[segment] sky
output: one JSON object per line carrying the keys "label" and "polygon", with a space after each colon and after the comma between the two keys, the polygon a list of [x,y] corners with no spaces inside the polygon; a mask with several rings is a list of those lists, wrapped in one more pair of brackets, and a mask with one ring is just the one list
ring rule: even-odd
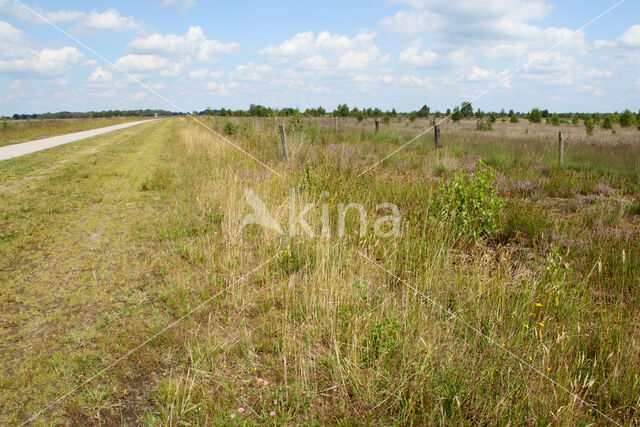
{"label": "sky", "polygon": [[151,108],[188,112],[208,108],[247,109],[250,104],[303,109],[320,106],[332,111],[341,102],[353,107],[379,107],[385,110],[412,111],[424,105],[442,111],[469,100],[484,111],[506,109],[526,112],[535,107],[561,112],[602,112],[640,109],[640,0],[626,0],[585,28],[579,29],[614,5],[620,0],[326,0],[321,3],[295,0],[249,1],[186,0],[68,1],[0,0],[0,114]]}

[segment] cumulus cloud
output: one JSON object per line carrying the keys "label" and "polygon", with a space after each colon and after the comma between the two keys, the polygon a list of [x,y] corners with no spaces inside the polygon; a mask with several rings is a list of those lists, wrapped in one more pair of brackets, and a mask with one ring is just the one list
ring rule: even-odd
{"label": "cumulus cloud", "polygon": [[21,58],[17,58],[5,60],[0,60],[0,72],[5,72],[14,73],[18,72],[52,76],[59,75],[68,72],[72,66],[81,62],[83,55],[74,47],[65,47],[58,49],[50,49],[46,48],[39,51],[33,51]]}
{"label": "cumulus cloud", "polygon": [[113,76],[111,72],[107,70],[102,67],[97,67],[88,78],[88,81],[94,83],[99,83],[108,82],[112,80]]}
{"label": "cumulus cloud", "polygon": [[434,67],[463,67],[469,65],[473,60],[473,56],[464,49],[459,49],[438,53],[430,49],[422,50],[422,39],[416,39],[405,49],[401,51],[399,57],[401,63],[413,67],[425,68]]}
{"label": "cumulus cloud", "polygon": [[30,10],[11,0],[0,0],[0,16],[4,16],[10,18],[41,25],[45,24],[49,21],[55,24],[68,24],[75,23],[75,29],[85,34],[89,34],[113,32],[126,32],[138,30],[141,26],[132,16],[125,17],[121,15],[117,9],[110,8],[103,12],[99,12],[95,10],[88,12],[71,10],[47,11],[37,7],[32,7]]}
{"label": "cumulus cloud", "polygon": [[87,14],[84,14],[81,18],[77,19],[77,29],[83,32],[88,33],[126,32],[137,30],[140,26],[131,15],[128,17],[122,16],[118,10],[110,8],[103,12],[92,11]]}
{"label": "cumulus cloud", "polygon": [[418,0],[403,0],[396,3],[407,3],[412,9],[401,11],[380,21],[380,26],[387,31],[400,32],[408,35],[427,34],[434,36],[434,44],[438,45],[442,50],[460,48],[481,50],[483,55],[492,58],[517,58],[529,52],[550,47],[562,41],[559,49],[586,54],[587,48],[583,30],[576,33],[570,29],[553,27],[543,28],[531,24],[527,21],[545,18],[553,8],[542,0],[490,0],[483,2],[472,1]]}
{"label": "cumulus cloud", "polygon": [[216,62],[220,55],[232,53],[238,51],[241,47],[239,43],[232,42],[228,43],[224,43],[218,40],[208,40],[200,26],[194,26],[189,28],[186,34],[182,35],[156,33],[143,37],[134,38],[127,47],[129,51],[135,54],[150,54],[159,55],[172,58],[180,58],[203,62]]}
{"label": "cumulus cloud", "polygon": [[74,47],[63,47],[58,49],[42,48],[33,47],[29,39],[21,30],[17,29],[7,22],[0,21],[0,73],[13,74],[18,73],[45,76],[59,76],[70,70],[73,66],[82,62],[84,56]]}
{"label": "cumulus cloud", "polygon": [[360,71],[389,61],[389,55],[382,54],[374,42],[375,32],[360,32],[354,37],[337,34],[332,34],[327,31],[323,31],[316,36],[312,31],[297,33],[292,39],[286,40],[278,45],[272,45],[260,50],[260,54],[276,62],[285,63],[295,60],[295,67],[304,70],[340,70],[352,72]]}

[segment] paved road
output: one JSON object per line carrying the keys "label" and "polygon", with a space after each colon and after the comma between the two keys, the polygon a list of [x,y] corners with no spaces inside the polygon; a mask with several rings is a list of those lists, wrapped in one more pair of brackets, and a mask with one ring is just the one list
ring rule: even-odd
{"label": "paved road", "polygon": [[130,127],[149,122],[155,119],[149,120],[139,121],[110,126],[86,131],[52,137],[38,140],[0,147],[0,161],[32,153],[57,146],[110,132]]}

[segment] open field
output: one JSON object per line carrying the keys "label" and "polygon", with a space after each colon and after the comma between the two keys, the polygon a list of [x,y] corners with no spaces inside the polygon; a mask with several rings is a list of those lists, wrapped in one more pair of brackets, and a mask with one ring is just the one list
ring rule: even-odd
{"label": "open field", "polygon": [[[282,160],[277,124],[273,119],[216,119],[216,130],[234,130],[228,137],[279,174],[275,174],[188,119],[178,118],[151,123],[0,163],[0,424],[22,423],[68,392],[74,392],[38,416],[34,424],[117,423],[159,425],[275,424],[347,425],[556,424],[640,424],[640,147],[640,130],[601,131],[587,139],[583,126],[497,122],[491,131],[476,131],[474,121],[442,124],[442,150],[435,151],[431,133],[363,175],[359,174],[429,126],[429,120],[392,122],[375,135],[372,121],[342,120],[336,134],[333,118],[305,119],[298,129],[289,128],[290,161]],[[247,190],[259,197],[285,233],[240,223],[254,209],[247,201]],[[384,237],[374,229],[382,202],[398,205],[403,220],[398,234]],[[305,217],[314,236],[289,223],[291,188],[295,212],[312,203]],[[345,233],[340,235],[339,204],[360,203],[368,216],[364,231],[354,209],[344,215]],[[557,131],[568,136],[564,167],[557,166]],[[329,235],[321,233],[324,212],[329,218]],[[577,401],[575,395],[593,405],[595,410]],[[170,330],[163,329],[189,313]]]}
{"label": "open field", "polygon": [[0,147],[33,140],[45,138],[109,126],[138,120],[142,120],[145,118],[119,117],[111,118],[71,119],[60,119],[42,120],[38,119],[30,120],[4,120],[0,121]]}

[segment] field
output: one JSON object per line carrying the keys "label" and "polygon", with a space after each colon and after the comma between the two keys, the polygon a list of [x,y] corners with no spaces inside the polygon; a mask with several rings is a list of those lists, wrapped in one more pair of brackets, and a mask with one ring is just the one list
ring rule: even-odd
{"label": "field", "polygon": [[[430,120],[393,120],[376,135],[372,120],[341,119],[336,133],[333,118],[311,119],[288,125],[289,162],[283,159],[276,119],[216,119],[214,127],[265,165],[261,165],[186,117],[162,120],[0,163],[0,424],[7,425],[33,420],[34,424],[259,425],[535,425],[640,424],[640,130],[616,128],[616,133],[600,129],[587,138],[583,126],[497,122],[492,131],[476,131],[476,121],[442,123],[442,149],[435,151],[431,132],[362,175],[370,167],[430,125]],[[273,218],[268,227],[242,223],[261,204]],[[402,219],[397,233],[390,233],[389,209],[376,209],[385,202],[397,206]],[[558,166],[558,130],[566,136],[565,163]],[[303,213],[309,230],[296,220]],[[368,218],[362,230],[361,211]]]}
{"label": "field", "polygon": [[4,120],[0,121],[0,147],[28,141],[60,135],[88,130],[135,121],[140,119],[128,117],[113,117],[111,118],[75,119],[48,119],[26,120]]}

